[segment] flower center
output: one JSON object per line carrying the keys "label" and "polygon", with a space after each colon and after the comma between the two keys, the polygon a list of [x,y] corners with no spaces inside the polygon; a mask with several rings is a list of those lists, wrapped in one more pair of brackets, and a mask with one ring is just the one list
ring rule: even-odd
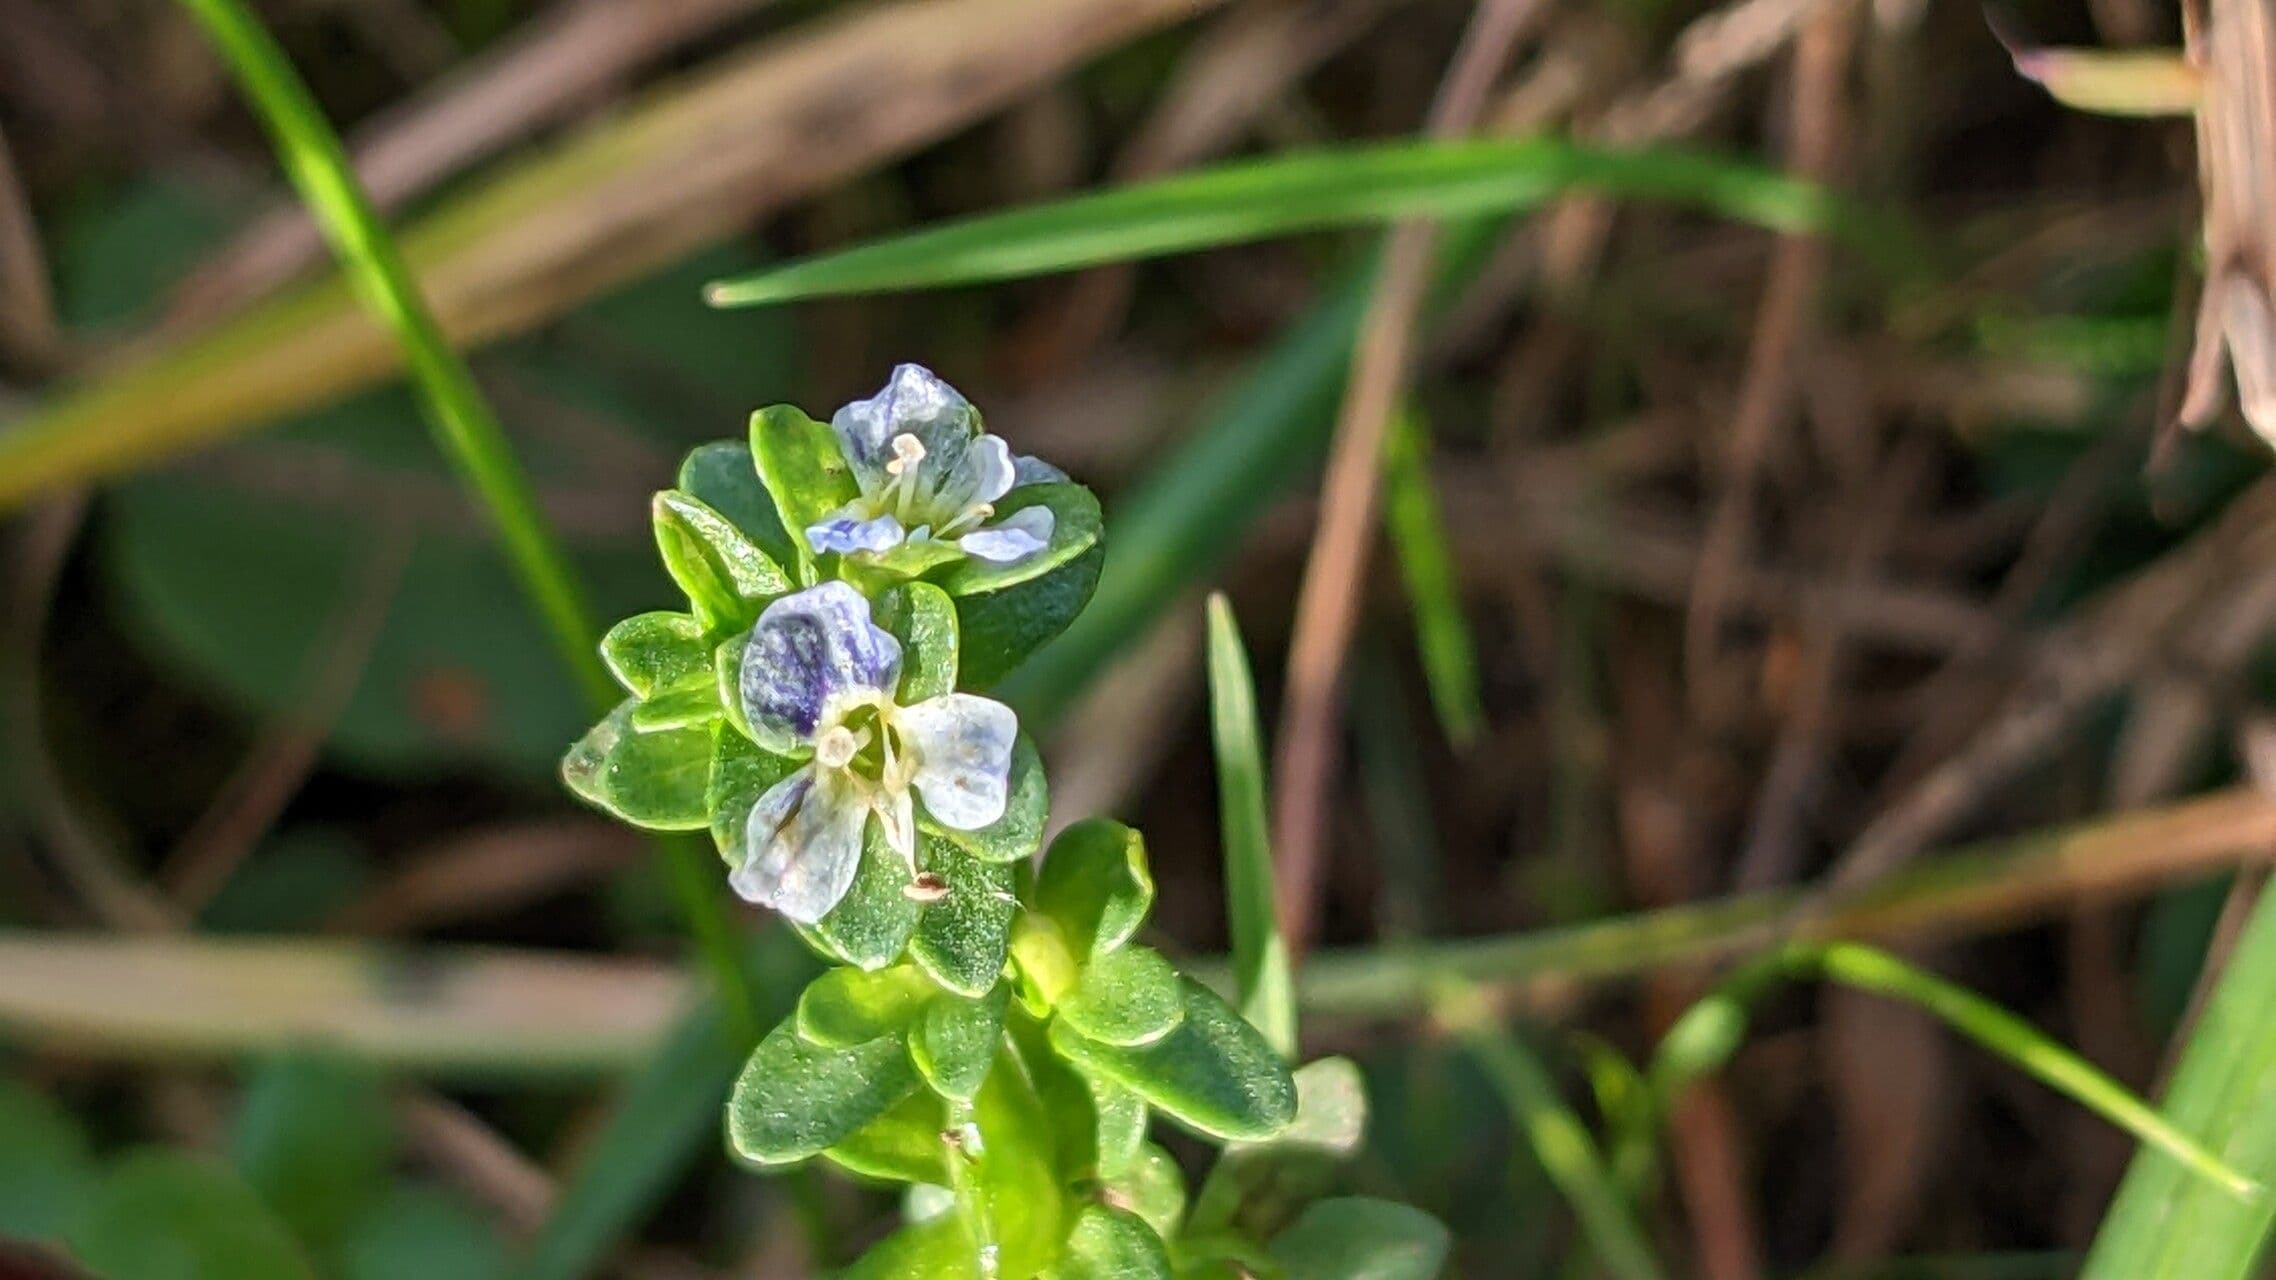
{"label": "flower center", "polygon": [[865,744],[863,738],[844,725],[836,725],[826,730],[817,738],[815,751],[817,761],[827,768],[845,768]]}
{"label": "flower center", "polygon": [[884,470],[891,479],[883,491],[877,495],[876,505],[884,512],[890,512],[906,526],[927,523],[928,510],[933,496],[921,482],[921,464],[928,454],[924,445],[913,433],[902,433],[891,439],[890,446],[894,456],[884,464]]}
{"label": "flower center", "polygon": [[825,768],[843,770],[859,778],[891,788],[905,786],[915,763],[902,741],[893,705],[881,699],[853,705],[817,735],[814,746],[816,763]]}

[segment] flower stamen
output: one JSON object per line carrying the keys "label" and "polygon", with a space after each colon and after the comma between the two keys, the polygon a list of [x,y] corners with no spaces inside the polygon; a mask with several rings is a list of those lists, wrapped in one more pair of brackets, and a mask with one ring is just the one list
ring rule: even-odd
{"label": "flower stamen", "polygon": [[818,736],[815,743],[815,760],[825,768],[844,769],[866,743],[867,733],[858,736],[844,725],[834,725]]}

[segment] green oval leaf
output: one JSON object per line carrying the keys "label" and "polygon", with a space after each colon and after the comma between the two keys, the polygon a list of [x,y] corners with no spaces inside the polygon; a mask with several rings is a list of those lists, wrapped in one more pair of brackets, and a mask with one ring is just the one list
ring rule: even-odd
{"label": "green oval leaf", "polygon": [[43,1240],[59,1236],[93,1189],[97,1174],[85,1135],[70,1114],[48,1096],[14,1080],[0,1079],[0,1235]]}
{"label": "green oval leaf", "polygon": [[655,830],[691,830],[709,826],[711,811],[708,801],[715,742],[711,729],[699,726],[643,731],[633,723],[638,700],[626,700],[575,744],[561,762],[561,777],[578,797],[632,824]]}
{"label": "green oval leaf", "polygon": [[953,692],[957,685],[959,632],[954,603],[940,588],[930,583],[914,582],[895,585],[878,594],[872,604],[875,623],[896,637],[902,647],[902,671],[897,700],[905,707]]}
{"label": "green oval leaf", "polygon": [[942,1135],[950,1123],[941,1098],[920,1088],[844,1140],[822,1152],[825,1159],[859,1175],[893,1182],[944,1186],[951,1176],[947,1164],[948,1146]]}
{"label": "green oval leaf", "polygon": [[1093,1126],[1095,1131],[1095,1172],[1104,1178],[1121,1177],[1129,1172],[1144,1146],[1149,1114],[1146,1102],[1134,1092],[1100,1075],[1083,1074],[1082,1078],[1091,1098]]}
{"label": "green oval leaf", "polygon": [[759,478],[756,462],[748,443],[738,441],[717,441],[698,446],[683,460],[675,487],[692,495],[729,520],[778,565],[786,568],[798,563],[799,551]]}
{"label": "green oval leaf", "polygon": [[858,485],[832,428],[791,405],[775,405],[756,410],[750,420],[750,441],[760,477],[789,533],[801,550],[801,561],[809,561],[814,557],[804,531],[858,495]]}
{"label": "green oval leaf", "polygon": [[981,1270],[980,1249],[957,1214],[948,1213],[906,1226],[886,1238],[839,1275],[839,1280],[990,1280]]}
{"label": "green oval leaf", "polygon": [[902,957],[927,910],[907,893],[912,879],[906,862],[887,845],[880,826],[873,817],[866,828],[862,860],[846,896],[821,921],[800,931],[823,945],[826,954],[866,969],[878,969]]}
{"label": "green oval leaf", "polygon": [[928,1005],[909,1034],[909,1047],[916,1067],[933,1089],[945,1097],[967,1101],[977,1095],[1002,1045],[1004,1021],[1011,991],[1007,984],[999,983],[984,997],[973,999],[942,992]]}
{"label": "green oval leaf", "polygon": [[911,957],[943,986],[968,997],[986,996],[997,984],[1008,957],[1012,923],[1018,909],[1011,866],[964,856],[956,847],[928,832],[919,837],[925,868],[942,881],[947,894],[924,908],[909,945]]}
{"label": "green oval leaf", "polygon": [[1298,1096],[1297,1116],[1285,1131],[1266,1141],[1230,1143],[1204,1185],[1192,1211],[1192,1230],[1200,1235],[1232,1232],[1253,1239],[1268,1238],[1287,1224],[1289,1216],[1329,1188],[1339,1165],[1357,1150],[1364,1136],[1367,1104],[1361,1072],[1351,1060],[1333,1056],[1304,1065],[1294,1073]]}
{"label": "green oval leaf", "polygon": [[691,495],[673,489],[654,495],[652,512],[656,541],[667,571],[690,600],[696,617],[711,631],[748,628],[766,601],[792,589],[786,573],[725,517]]}
{"label": "green oval leaf", "polygon": [[313,1271],[289,1232],[252,1190],[222,1166],[172,1151],[147,1151],[127,1156],[114,1167],[68,1233],[76,1258],[100,1274],[117,1277],[166,1277],[170,1280],[312,1280]]}
{"label": "green oval leaf", "polygon": [[1074,990],[1057,1006],[1057,1017],[1084,1038],[1106,1045],[1133,1047],[1152,1043],[1171,1033],[1185,1017],[1179,974],[1169,962],[1151,948],[1131,947],[1094,957],[1085,968]]}
{"label": "green oval leaf", "polygon": [[985,1138],[985,1147],[975,1154],[968,1149],[959,1158],[971,1160],[971,1185],[977,1192],[998,1251],[998,1272],[1004,1276],[1031,1276],[1055,1262],[1066,1233],[1067,1197],[1056,1175],[1056,1144],[1046,1107],[1024,1072],[1007,1070],[990,1072],[974,1103],[973,1116]]}
{"label": "green oval leaf", "polygon": [[937,579],[952,598],[997,593],[1040,578],[1069,563],[1099,543],[1103,535],[1103,517],[1096,497],[1087,487],[1066,480],[1023,485],[1010,491],[995,504],[995,519],[1000,520],[1022,510],[1042,506],[1052,512],[1052,532],[1044,548],[1034,554],[1010,563],[998,563],[967,556]]}
{"label": "green oval leaf", "polygon": [[628,617],[609,629],[601,643],[601,655],[615,678],[628,692],[645,699],[660,690],[677,686],[708,670],[711,656],[704,643],[702,625],[689,614],[657,610]]}
{"label": "green oval leaf", "polygon": [[239,1172],[302,1241],[329,1249],[341,1240],[348,1225],[384,1191],[395,1145],[387,1095],[379,1073],[368,1065],[335,1054],[299,1050],[270,1059],[252,1076],[231,1126],[230,1155]]}
{"label": "green oval leaf", "polygon": [[1104,562],[1100,520],[1095,496],[1074,483],[1025,486],[1007,497],[1003,510],[1031,504],[1048,505],[1055,511],[1052,543],[1035,556],[1010,566],[992,566],[970,560],[943,575],[942,582],[956,600],[960,620],[963,679],[968,688],[989,688],[1021,665],[1035,651],[1067,629],[1092,597]]}
{"label": "green oval leaf", "polygon": [[1449,1243],[1446,1229],[1426,1213],[1405,1205],[1360,1196],[1317,1201],[1270,1244],[1271,1255],[1285,1269],[1287,1280],[1436,1280],[1444,1268]]}
{"label": "green oval leaf", "polygon": [[919,1084],[900,1035],[893,1034],[838,1049],[811,1044],[798,1035],[792,1022],[785,1020],[763,1039],[737,1078],[727,1109],[727,1130],[731,1148],[744,1159],[761,1164],[782,1164],[804,1159],[845,1140],[908,1096]]}
{"label": "green oval leaf", "polygon": [[368,1213],[359,1218],[339,1251],[342,1280],[493,1280],[511,1271],[508,1247],[490,1222],[480,1213],[453,1196],[432,1188],[409,1185],[396,1187]]}
{"label": "green oval leaf", "polygon": [[1095,1204],[1082,1209],[1069,1235],[1064,1256],[1052,1274],[1059,1280],[1168,1280],[1172,1273],[1165,1247],[1150,1225],[1135,1214]]}
{"label": "green oval leaf", "polygon": [[1039,847],[1048,812],[1048,791],[1043,766],[1033,740],[1024,733],[1017,737],[1013,750],[1006,807],[1003,817],[986,827],[968,831],[939,825],[919,806],[919,827],[925,834],[951,846],[971,858],[990,863],[1010,863],[1031,857]]}
{"label": "green oval leaf", "polygon": [[1104,818],[1092,818],[1070,825],[1053,841],[1038,876],[1034,900],[1038,910],[1051,918],[1079,957],[1115,950],[1136,932],[1151,909],[1155,893],[1141,835],[1132,828]]}
{"label": "green oval leaf", "polygon": [[1144,1142],[1122,1172],[1108,1178],[1103,1192],[1110,1201],[1133,1212],[1147,1222],[1161,1239],[1172,1239],[1178,1234],[1185,1216],[1187,1199],[1184,1173],[1172,1155],[1158,1145]]}
{"label": "green oval leaf", "polygon": [[712,730],[712,758],[705,800],[712,835],[723,857],[732,862],[737,858],[750,812],[767,790],[801,766],[801,762],[765,751],[743,735],[720,726]]}
{"label": "green oval leaf", "polygon": [[848,1047],[908,1029],[937,994],[937,988],[923,972],[911,965],[900,965],[874,972],[851,968],[835,968],[811,982],[800,996],[795,1017],[799,1035],[811,1043],[826,1047]]}
{"label": "green oval leaf", "polygon": [[1297,1093],[1288,1069],[1261,1034],[1207,988],[1181,978],[1186,1016],[1175,1032],[1152,1044],[1129,1049],[1088,1040],[1057,1019],[1051,1027],[1051,1044],[1078,1067],[1104,1075],[1139,1094],[1152,1105],[1200,1132],[1217,1137],[1255,1140],[1273,1136],[1293,1121]]}
{"label": "green oval leaf", "polygon": [[634,729],[645,732],[694,727],[705,727],[722,718],[723,711],[717,686],[712,680],[705,680],[661,691],[639,703],[634,709],[630,721]]}
{"label": "green oval leaf", "polygon": [[749,637],[747,633],[737,632],[726,637],[712,650],[711,659],[715,694],[724,718],[743,738],[756,740],[743,706],[740,688],[741,662]]}

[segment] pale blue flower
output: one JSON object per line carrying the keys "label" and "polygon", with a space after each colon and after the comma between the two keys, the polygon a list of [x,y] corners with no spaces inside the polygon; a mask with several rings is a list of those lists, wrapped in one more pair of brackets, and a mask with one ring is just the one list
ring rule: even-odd
{"label": "pale blue flower", "polygon": [[1002,818],[1007,802],[1016,717],[1007,706],[975,695],[954,692],[904,707],[895,700],[903,656],[897,639],[873,623],[868,600],[845,582],[832,581],[774,601],[761,613],[744,649],[739,676],[741,706],[760,747],[804,762],[760,797],[746,823],[729,882],[740,896],[808,924],[821,918],[845,895],[858,868],[868,821],[875,815],[888,845],[915,871],[915,801],[934,823],[964,831],[982,828]]}
{"label": "pale blue flower", "polygon": [[905,547],[936,546],[996,564],[1013,564],[1043,551],[1053,533],[1054,517],[1048,506],[1028,506],[997,521],[996,504],[1018,486],[1066,479],[1064,473],[1031,457],[1014,458],[1002,438],[982,432],[979,415],[963,396],[920,365],[901,364],[877,395],[845,405],[830,422],[857,481],[860,495],[806,530],[809,543],[817,551],[877,558]]}

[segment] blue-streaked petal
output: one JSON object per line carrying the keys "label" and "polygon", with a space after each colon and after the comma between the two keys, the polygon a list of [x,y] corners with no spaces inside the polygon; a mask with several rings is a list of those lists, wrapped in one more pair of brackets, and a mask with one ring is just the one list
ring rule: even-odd
{"label": "blue-streaked petal", "polygon": [[[890,442],[901,433],[916,435],[931,456],[952,451],[942,446],[955,443],[955,453],[961,453],[961,441],[976,433],[977,415],[962,395],[921,365],[903,364],[896,367],[884,387],[872,397],[847,404],[834,415],[831,422],[864,493],[876,492],[890,480],[884,467],[894,456]],[[940,463],[953,464],[955,457],[942,457]]]}
{"label": "blue-streaked petal", "polygon": [[998,564],[1015,563],[1039,552],[1047,546],[1055,524],[1054,515],[1050,508],[1038,505],[1021,509],[997,523],[959,538],[959,546],[969,555]]}
{"label": "blue-streaked petal", "polygon": [[1012,750],[1017,731],[1016,715],[1008,706],[976,695],[953,693],[904,708],[899,723],[903,742],[918,761],[911,782],[933,820],[960,830],[976,830],[1002,818],[1007,802]]}
{"label": "blue-streaked petal", "polygon": [[901,648],[893,636],[872,623],[869,602],[848,583],[833,581],[775,600],[760,614],[742,655],[739,684],[744,711],[758,745],[781,754],[808,748],[826,708],[838,697],[867,693],[890,694],[899,680]]}
{"label": "blue-streaked petal", "polygon": [[1013,460],[1014,474],[1014,487],[1040,483],[1057,483],[1066,482],[1071,478],[1063,470],[1033,455],[1020,455]]}
{"label": "blue-streaked petal", "polygon": [[906,535],[898,519],[889,513],[865,520],[850,508],[843,508],[806,530],[808,543],[816,553],[854,554],[859,553],[882,553],[900,545]]}
{"label": "blue-streaked petal", "polygon": [[995,502],[1013,486],[1014,470],[1009,449],[1001,437],[983,434],[966,447],[954,470],[940,476],[934,498],[944,518],[952,519],[975,505]]}
{"label": "blue-streaked petal", "polygon": [[868,808],[851,789],[807,766],[772,786],[755,804],[744,830],[740,861],[730,875],[730,886],[745,900],[771,908],[800,923],[811,924],[825,916],[845,895],[858,869]]}

